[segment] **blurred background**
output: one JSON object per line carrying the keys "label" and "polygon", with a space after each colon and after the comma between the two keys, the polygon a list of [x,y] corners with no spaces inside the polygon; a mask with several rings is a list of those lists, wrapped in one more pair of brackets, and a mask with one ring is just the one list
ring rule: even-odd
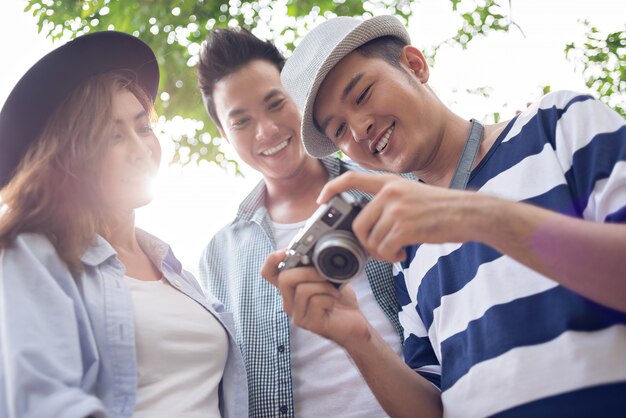
{"label": "blurred background", "polygon": [[626,1],[622,0],[374,0],[370,1],[334,0],[265,0],[250,2],[238,0],[156,0],[148,2],[137,0],[3,0],[0,4],[0,50],[2,58],[0,84],[0,106],[25,71],[48,51],[76,36],[88,32],[113,29],[134,34],[148,43],[155,51],[161,67],[160,97],[156,104],[159,117],[157,128],[164,152],[161,172],[156,184],[154,202],[138,211],[138,225],[170,243],[187,270],[196,274],[201,251],[213,234],[234,217],[240,201],[261,177],[241,163],[228,143],[222,140],[205,113],[195,81],[195,67],[201,43],[213,27],[245,26],[260,38],[272,40],[286,56],[309,30],[329,17],[340,15],[369,17],[382,14],[395,14],[406,24],[414,44],[425,52],[432,67],[430,85],[456,113],[488,123],[508,119],[547,91],[565,89],[586,92],[599,98],[626,117]]}

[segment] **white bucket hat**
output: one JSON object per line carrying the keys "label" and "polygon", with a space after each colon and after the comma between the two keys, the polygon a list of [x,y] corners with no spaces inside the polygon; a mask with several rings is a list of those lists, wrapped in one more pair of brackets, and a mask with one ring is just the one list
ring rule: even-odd
{"label": "white bucket hat", "polygon": [[281,81],[302,112],[301,137],[307,153],[315,157],[319,158],[332,154],[338,150],[334,143],[328,139],[326,135],[318,130],[313,121],[313,107],[318,90],[326,76],[339,61],[351,52],[362,45],[374,39],[385,36],[395,36],[410,45],[410,37],[405,27],[395,16],[385,15],[365,20],[348,17],[339,17],[326,21],[315,28],[305,36],[287,61],[281,73]]}

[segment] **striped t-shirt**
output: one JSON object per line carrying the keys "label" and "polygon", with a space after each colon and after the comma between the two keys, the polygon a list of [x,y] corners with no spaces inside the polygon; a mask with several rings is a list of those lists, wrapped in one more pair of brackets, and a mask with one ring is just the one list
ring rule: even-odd
{"label": "striped t-shirt", "polygon": [[[441,388],[445,415],[451,417],[504,416],[508,417],[565,416],[569,417],[622,416],[626,413],[626,315],[588,300],[482,243],[470,242],[465,244],[417,245],[407,247],[407,259],[395,269],[401,321],[405,331],[405,359],[408,365]],[[470,177],[468,189],[514,201],[522,201],[585,220],[609,223],[626,223],[626,120],[590,96],[562,91],[546,95],[539,102],[511,121]],[[625,273],[615,280],[626,280]]]}

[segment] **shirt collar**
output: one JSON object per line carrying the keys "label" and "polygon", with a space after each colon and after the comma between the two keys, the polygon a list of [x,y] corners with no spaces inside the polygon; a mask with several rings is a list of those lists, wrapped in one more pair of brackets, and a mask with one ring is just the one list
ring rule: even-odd
{"label": "shirt collar", "polygon": [[182,265],[178,259],[175,256],[170,246],[156,237],[139,228],[136,228],[136,234],[138,242],[141,247],[156,266],[163,267],[167,266],[171,269],[180,274],[182,271]]}
{"label": "shirt collar", "polygon": [[112,246],[102,237],[100,235],[96,235],[96,236],[90,245],[81,257],[82,263],[89,266],[97,266],[101,264],[108,259],[117,255]]}
{"label": "shirt collar", "polygon": [[[166,266],[178,273],[182,273],[182,265],[174,255],[169,245],[143,230],[136,227],[136,234],[138,242],[141,247],[155,265],[161,268]],[[118,255],[113,248],[102,236],[97,235],[92,243],[81,257],[81,261],[85,264],[91,266],[97,266],[103,263],[110,258]]]}
{"label": "shirt collar", "polygon": [[[251,221],[260,210],[265,211],[265,198],[267,189],[265,180],[261,180],[241,203],[235,221],[242,220]],[[329,180],[341,175],[341,164],[339,159],[334,156],[328,156],[320,159],[320,161],[326,169],[329,175]]]}

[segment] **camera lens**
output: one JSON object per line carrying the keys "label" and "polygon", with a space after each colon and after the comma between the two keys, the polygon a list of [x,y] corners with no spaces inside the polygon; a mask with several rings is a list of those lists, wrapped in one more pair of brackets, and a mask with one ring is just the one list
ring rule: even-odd
{"label": "camera lens", "polygon": [[336,254],[331,256],[330,261],[330,262],[335,268],[342,269],[348,266],[349,261],[344,254]]}
{"label": "camera lens", "polygon": [[331,282],[340,283],[350,279],[357,275],[362,269],[367,257],[365,252],[351,232],[335,230],[322,236],[318,241],[315,248],[314,257],[314,263],[319,272]]}
{"label": "camera lens", "polygon": [[345,279],[354,276],[358,270],[358,261],[352,252],[350,252],[344,248],[336,247],[329,247],[319,253],[318,260],[318,267],[322,270],[325,275],[338,279]]}

